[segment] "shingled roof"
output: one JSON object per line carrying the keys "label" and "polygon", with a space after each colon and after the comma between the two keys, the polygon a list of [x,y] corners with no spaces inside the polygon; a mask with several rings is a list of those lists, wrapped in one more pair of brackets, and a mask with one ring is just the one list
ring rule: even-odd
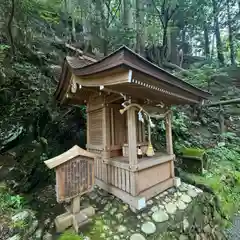
{"label": "shingled roof", "polygon": [[[123,46],[117,50],[106,57],[98,61],[94,61],[90,59],[84,59],[83,55],[81,59],[73,57],[66,57],[63,66],[58,88],[56,92],[56,98],[60,100],[63,94],[67,91],[67,87],[70,83],[70,79],[72,74],[78,77],[86,79],[89,78],[89,82],[93,76],[99,76],[108,72],[112,73],[121,69],[127,70],[133,72],[133,76],[138,77],[144,80],[147,79],[155,84],[159,85],[151,90],[161,90],[162,94],[176,96],[185,95],[189,97],[189,103],[192,97],[193,101],[191,102],[200,102],[204,99],[207,99],[210,95],[209,93],[198,88],[169,73],[169,72],[150,62],[138,54],[134,52],[127,47]],[[187,103],[187,100],[182,102]],[[134,78],[133,81],[134,84]]]}

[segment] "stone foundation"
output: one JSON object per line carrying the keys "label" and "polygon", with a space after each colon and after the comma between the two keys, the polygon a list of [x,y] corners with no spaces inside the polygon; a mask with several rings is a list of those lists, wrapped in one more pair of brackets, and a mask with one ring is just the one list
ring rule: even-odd
{"label": "stone foundation", "polygon": [[172,188],[164,192],[147,202],[147,206],[143,211],[136,213],[132,212],[129,207],[118,199],[102,190],[97,188],[87,196],[82,199],[85,204],[90,204],[96,207],[97,214],[92,225],[88,226],[88,228],[84,230],[84,234],[93,240],[97,239],[114,240],[123,240],[127,239],[134,240],[145,240],[175,239],[185,240],[189,239],[204,240],[209,240],[213,239],[220,240],[225,238],[221,230],[222,221],[215,209],[214,204],[212,200],[212,196],[193,186],[183,183],[177,188]]}

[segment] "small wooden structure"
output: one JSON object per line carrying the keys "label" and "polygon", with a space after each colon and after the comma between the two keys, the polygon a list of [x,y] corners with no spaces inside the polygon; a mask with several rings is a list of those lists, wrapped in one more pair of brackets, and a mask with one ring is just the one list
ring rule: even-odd
{"label": "small wooden structure", "polygon": [[88,217],[94,216],[94,209],[91,207],[89,207],[80,211],[80,196],[91,190],[93,186],[94,182],[94,161],[95,155],[77,146],[74,146],[69,150],[58,156],[48,160],[45,163],[49,169],[55,169],[56,175],[56,189],[57,201],[60,202],[71,200],[71,207],[67,208],[67,212],[59,216],[55,219],[56,231],[61,232],[72,225],[73,225],[76,232],[78,232],[78,228],[83,225],[89,222]]}
{"label": "small wooden structure", "polygon": [[[55,94],[56,99],[62,103],[76,105],[87,104],[87,150],[98,155],[95,164],[95,181],[98,186],[121,199],[135,209],[144,208],[148,199],[175,185],[174,164],[175,156],[173,152],[170,105],[183,104],[198,104],[208,97],[209,93],[203,91],[181,80],[143,58],[124,46],[113,53],[99,61],[86,57],[66,57],[64,62],[58,87]],[[132,107],[122,114],[120,110],[132,103],[136,103],[152,116],[165,119],[166,135],[166,150],[157,153],[152,157],[137,158],[137,147],[140,146],[144,153],[149,143],[146,137],[146,122],[138,121],[139,109]]]}

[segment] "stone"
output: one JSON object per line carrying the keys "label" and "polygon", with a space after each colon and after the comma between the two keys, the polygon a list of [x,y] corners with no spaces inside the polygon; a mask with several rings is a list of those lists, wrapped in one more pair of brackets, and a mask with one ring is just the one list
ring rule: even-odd
{"label": "stone", "polygon": [[105,239],[106,238],[106,234],[105,233],[101,233],[100,236],[100,238],[104,238]]}
{"label": "stone", "polygon": [[196,240],[201,240],[201,239],[200,235],[196,234],[195,239]]}
{"label": "stone", "polygon": [[195,191],[198,193],[203,193],[203,190],[198,188],[195,188]]}
{"label": "stone", "polygon": [[178,188],[180,185],[181,187],[181,179],[179,177],[175,177],[174,180],[174,186]]}
{"label": "stone", "polygon": [[30,217],[30,212],[26,210],[23,211],[18,213],[12,217],[12,221],[14,222],[27,220],[28,217]]}
{"label": "stone", "polygon": [[168,203],[172,200],[171,199],[167,197],[164,199],[166,203]]}
{"label": "stone", "polygon": [[182,183],[179,187],[178,189],[182,192],[186,192],[188,190],[187,186],[186,186]]}
{"label": "stone", "polygon": [[123,214],[122,213],[118,213],[117,215],[116,213],[116,217],[119,222],[121,222],[123,219]]}
{"label": "stone", "polygon": [[124,206],[123,204],[123,210],[126,211],[127,211],[129,207],[126,203]]}
{"label": "stone", "polygon": [[43,237],[43,240],[52,240],[53,239],[52,234],[51,234],[47,232],[46,232]]}
{"label": "stone", "polygon": [[151,199],[147,201],[147,205],[152,205],[153,203],[153,199],[152,201]]}
{"label": "stone", "polygon": [[183,201],[179,200],[176,204],[178,208],[178,209],[183,210],[187,208],[187,206]]}
{"label": "stone", "polygon": [[178,197],[182,196],[182,193],[181,192],[177,192],[177,196],[180,196]]}
{"label": "stone", "polygon": [[156,212],[158,209],[158,207],[157,206],[153,206],[151,209],[152,212]]}
{"label": "stone", "polygon": [[117,212],[117,208],[112,208],[110,212],[111,215],[113,215]]}
{"label": "stone", "polygon": [[183,224],[183,230],[186,231],[189,227],[189,223],[187,219],[185,218],[184,217]]}
{"label": "stone", "polygon": [[205,226],[204,225],[203,231],[206,233],[211,233],[212,231],[212,229],[210,225],[209,224]]}
{"label": "stone", "polygon": [[145,233],[146,234],[151,234],[155,233],[156,229],[156,227],[154,223],[149,221],[150,222],[147,222],[143,223],[141,227],[141,231]]}
{"label": "stone", "polygon": [[138,217],[136,218],[141,219],[141,216],[139,215],[136,216]]}
{"label": "stone", "polygon": [[186,194],[184,194],[180,197],[180,201],[181,200],[186,203],[190,203],[192,199],[191,198],[191,197]]}
{"label": "stone", "polygon": [[96,192],[92,192],[89,194],[89,198],[92,200],[95,200],[98,196]]}
{"label": "stone", "polygon": [[190,197],[194,198],[199,194],[193,189],[188,189],[187,193]]}
{"label": "stone", "polygon": [[21,240],[21,236],[18,234],[15,235],[7,239],[8,240]]}
{"label": "stone", "polygon": [[188,236],[181,234],[179,238],[179,240],[189,240]]}
{"label": "stone", "polygon": [[169,218],[168,214],[164,211],[162,210],[157,210],[159,211],[154,212],[152,216],[152,219],[156,222],[164,222],[168,220]]}
{"label": "stone", "polygon": [[120,240],[120,237],[116,235],[114,235],[113,238],[115,240]]}
{"label": "stone", "polygon": [[107,203],[107,198],[106,200],[105,198],[101,200],[101,204],[103,205]]}
{"label": "stone", "polygon": [[109,211],[112,205],[111,203],[107,203],[104,208],[104,211]]}
{"label": "stone", "polygon": [[121,233],[126,232],[127,231],[127,227],[123,226],[124,225],[119,225],[118,228],[118,232]]}
{"label": "stone", "polygon": [[176,204],[172,203],[167,203],[169,204],[165,205],[166,211],[170,214],[175,214],[175,213],[177,209],[177,208]]}
{"label": "stone", "polygon": [[40,240],[42,236],[43,231],[40,227],[39,230],[38,228],[34,234],[35,239]]}
{"label": "stone", "polygon": [[160,204],[158,207],[163,210],[164,208],[164,206]]}
{"label": "stone", "polygon": [[49,225],[51,221],[51,220],[52,219],[48,218],[44,221],[44,224],[46,227],[49,226]]}
{"label": "stone", "polygon": [[36,230],[38,226],[38,220],[34,220],[30,226],[30,227],[27,231],[28,235],[32,235]]}
{"label": "stone", "polygon": [[130,240],[146,240],[146,238],[142,235],[138,233],[134,233],[136,234],[131,235]]}
{"label": "stone", "polygon": [[99,189],[98,192],[101,196],[108,196],[108,192],[105,191],[101,189]]}
{"label": "stone", "polygon": [[106,225],[105,225],[101,228],[105,231],[109,231],[109,227]]}
{"label": "stone", "polygon": [[174,194],[176,191],[177,190],[173,187],[169,189],[168,190],[169,195],[170,194]]}

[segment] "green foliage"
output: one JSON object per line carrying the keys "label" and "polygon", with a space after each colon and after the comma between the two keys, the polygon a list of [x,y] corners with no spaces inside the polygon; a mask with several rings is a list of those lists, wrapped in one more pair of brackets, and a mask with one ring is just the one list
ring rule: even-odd
{"label": "green foliage", "polygon": [[203,176],[191,175],[192,178],[201,183],[205,184],[213,189],[214,192],[216,193],[220,200],[221,206],[224,212],[228,218],[232,217],[234,213],[240,210],[240,201],[239,203],[240,195],[240,171],[239,167],[240,159],[240,154],[233,149],[225,147],[216,147],[207,151],[209,158],[213,160],[211,169],[204,174]]}
{"label": "green foliage", "polygon": [[23,208],[26,202],[25,201],[23,197],[19,195],[14,195],[7,191],[3,190],[4,191],[0,191],[0,213],[10,212],[18,210]]}
{"label": "green foliage", "polygon": [[196,148],[183,148],[181,152],[182,152],[183,155],[187,156],[191,156],[202,157],[205,152],[205,150]]}
{"label": "green foliage", "polygon": [[67,231],[62,234],[61,235],[59,239],[60,240],[83,240],[85,239],[81,236],[69,231]]}

